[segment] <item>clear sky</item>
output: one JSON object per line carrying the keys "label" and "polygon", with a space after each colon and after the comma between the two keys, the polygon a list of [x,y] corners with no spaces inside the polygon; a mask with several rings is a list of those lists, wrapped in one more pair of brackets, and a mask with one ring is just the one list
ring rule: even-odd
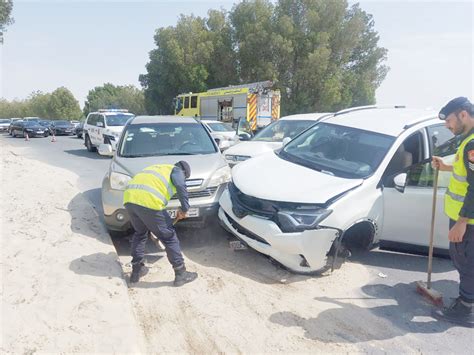
{"label": "clear sky", "polygon": [[[80,1],[47,1],[43,0],[29,1],[14,0],[14,25],[8,27],[4,37],[5,43],[0,48],[0,96],[10,100],[15,98],[24,99],[34,90],[50,92],[60,86],[69,88],[82,105],[90,89],[108,82],[118,85],[132,84],[139,87],[138,75],[144,73],[149,51],[154,48],[153,35],[157,28],[175,25],[180,14],[206,16],[208,9],[224,8],[229,11],[238,0],[198,0],[176,1],[169,0],[127,1],[86,0]],[[375,26],[380,36],[379,45],[388,49],[388,65],[392,68],[376,94],[377,104],[404,104],[409,106],[438,108],[451,98],[457,96],[467,96],[473,101],[474,1],[414,1],[364,0],[359,2],[363,9],[374,16]]]}

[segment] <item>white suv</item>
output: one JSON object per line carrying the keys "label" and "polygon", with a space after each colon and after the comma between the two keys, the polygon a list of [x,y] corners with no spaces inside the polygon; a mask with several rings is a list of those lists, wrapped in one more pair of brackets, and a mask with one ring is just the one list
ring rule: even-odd
{"label": "white suv", "polygon": [[[232,171],[232,182],[220,198],[219,220],[224,227],[251,248],[269,256],[294,272],[308,273],[325,269],[339,246],[358,244],[367,248],[379,241],[388,248],[409,249],[425,252],[428,244],[431,213],[433,174],[430,163],[432,155],[453,155],[460,138],[453,136],[434,112],[397,107],[387,108],[366,107],[346,110],[318,123],[302,133],[278,151],[268,153],[238,164]],[[449,173],[440,172],[434,246],[442,253],[448,248],[447,232],[449,222],[443,211],[443,196],[449,180]]]}
{"label": "white suv", "polygon": [[100,110],[97,112],[93,112],[89,113],[83,127],[83,134],[85,142],[84,143],[89,152],[96,151],[98,146],[101,144],[110,144],[113,150],[115,150],[116,146],[124,127],[128,120],[135,116],[126,110]]}

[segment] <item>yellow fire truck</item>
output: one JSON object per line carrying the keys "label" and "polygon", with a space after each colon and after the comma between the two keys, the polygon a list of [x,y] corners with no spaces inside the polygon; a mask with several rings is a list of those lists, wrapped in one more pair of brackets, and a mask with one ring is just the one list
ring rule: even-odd
{"label": "yellow fire truck", "polygon": [[215,120],[224,122],[233,123],[245,117],[249,122],[250,126],[254,131],[267,125],[280,117],[280,94],[279,90],[272,90],[272,81],[265,81],[248,84],[212,89],[206,92],[181,94],[176,97],[175,104],[175,115],[197,117],[204,120]]}

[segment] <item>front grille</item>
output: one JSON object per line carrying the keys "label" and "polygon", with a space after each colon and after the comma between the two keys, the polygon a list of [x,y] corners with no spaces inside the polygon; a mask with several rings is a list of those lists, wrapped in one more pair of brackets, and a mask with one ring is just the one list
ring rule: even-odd
{"label": "front grille", "polygon": [[265,244],[270,245],[267,241],[255,234],[249,231],[240,225],[226,213],[224,212],[225,215],[229,222],[239,233],[244,235],[249,238]]}
{"label": "front grille", "polygon": [[237,217],[241,218],[248,214],[261,216],[262,217],[271,219],[276,214],[277,210],[273,204],[269,201],[264,200],[260,199],[247,195],[243,194],[233,183],[229,183],[229,192],[233,207],[233,212]]}
{"label": "front grille", "polygon": [[[188,192],[188,196],[190,199],[195,198],[197,198],[210,197],[214,195],[218,188],[217,186],[213,187],[210,187],[203,190],[198,191]],[[177,197],[179,196],[175,195],[172,198],[172,200],[175,200],[179,198]]]}

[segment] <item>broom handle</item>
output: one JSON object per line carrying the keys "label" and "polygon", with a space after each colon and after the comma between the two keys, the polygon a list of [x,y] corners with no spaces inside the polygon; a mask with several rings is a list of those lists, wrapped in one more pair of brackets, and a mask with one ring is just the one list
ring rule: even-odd
{"label": "broom handle", "polygon": [[431,287],[432,261],[433,257],[434,228],[435,221],[436,205],[437,195],[438,183],[439,169],[435,168],[434,176],[433,189],[432,215],[431,218],[430,241],[429,247],[428,262],[428,271],[427,288],[430,289]]}

